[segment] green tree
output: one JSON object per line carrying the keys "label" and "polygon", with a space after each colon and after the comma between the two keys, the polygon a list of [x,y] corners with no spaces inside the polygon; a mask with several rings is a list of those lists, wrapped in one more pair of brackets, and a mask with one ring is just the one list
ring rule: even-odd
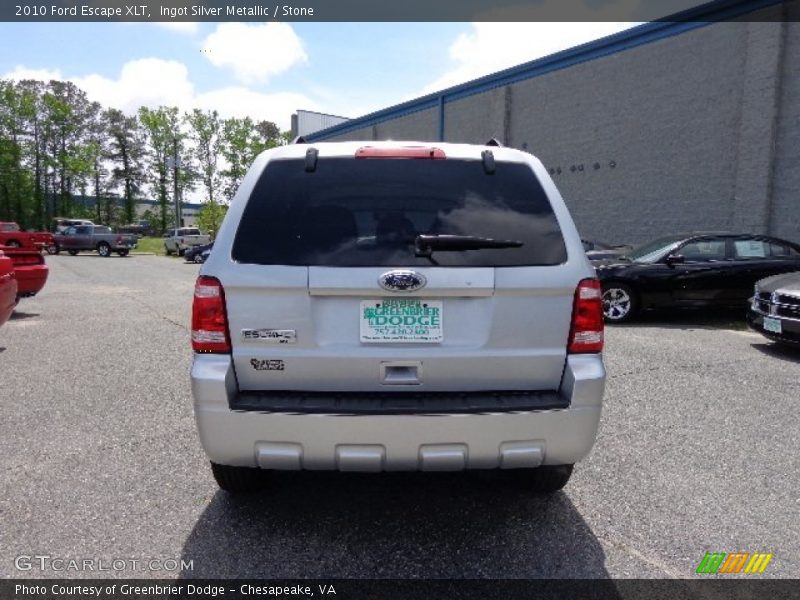
{"label": "green tree", "polygon": [[219,230],[227,211],[228,206],[217,203],[216,201],[211,200],[203,204],[198,213],[196,222],[198,227],[215,237]]}
{"label": "green tree", "polygon": [[143,175],[144,146],[138,120],[133,116],[128,116],[118,109],[108,109],[105,113],[105,118],[110,139],[110,148],[109,157],[116,165],[113,171],[113,177],[115,181],[123,186],[124,207],[124,222],[129,223],[134,220],[136,198],[140,191]]}
{"label": "green tree", "polygon": [[195,109],[190,113],[185,114],[185,120],[191,129],[191,137],[194,144],[192,153],[199,166],[200,174],[206,193],[208,202],[216,202],[219,184],[218,160],[221,142],[220,135],[221,124],[217,111],[203,111]]}
{"label": "green tree", "polygon": [[158,200],[158,223],[153,228],[163,233],[174,221],[174,212],[170,206],[170,186],[171,177],[174,177],[175,169],[171,167],[176,151],[183,152],[183,142],[184,136],[180,130],[177,108],[161,106],[157,109],[139,108],[139,119],[143,127],[148,148],[148,162],[149,182]]}

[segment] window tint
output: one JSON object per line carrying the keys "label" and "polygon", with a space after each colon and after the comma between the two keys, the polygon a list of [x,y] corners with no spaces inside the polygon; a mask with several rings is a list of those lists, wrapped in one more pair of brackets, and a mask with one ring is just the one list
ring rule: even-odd
{"label": "window tint", "polygon": [[762,240],[751,240],[734,240],[734,257],[738,259],[747,259],[764,258],[768,256],[769,250],[768,244],[763,241]]}
{"label": "window tint", "polygon": [[232,249],[233,258],[239,262],[261,264],[340,266],[424,266],[433,264],[426,258],[414,256],[414,242],[418,234],[465,235],[523,242],[522,247],[457,251],[434,250],[433,259],[442,266],[498,266],[553,265],[566,261],[566,250],[561,232],[546,194],[528,165],[497,162],[495,175],[486,174],[480,161],[450,160],[321,158],[314,172],[306,173],[303,159],[280,160],[269,163],[258,181],[244,211]]}
{"label": "window tint", "polygon": [[684,256],[687,262],[692,262],[722,260],[726,259],[726,244],[725,240],[703,240],[688,243],[679,249],[677,253]]}

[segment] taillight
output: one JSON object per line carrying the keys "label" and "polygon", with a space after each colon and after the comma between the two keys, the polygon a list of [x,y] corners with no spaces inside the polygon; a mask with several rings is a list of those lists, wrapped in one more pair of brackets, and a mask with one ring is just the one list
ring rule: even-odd
{"label": "taillight", "polygon": [[604,336],[604,326],[602,304],[602,288],[598,279],[584,279],[578,285],[575,294],[570,334],[568,348],[568,353],[598,353],[603,350]]}
{"label": "taillight", "polygon": [[231,353],[231,348],[227,320],[223,287],[216,278],[202,276],[197,279],[194,294],[192,312],[192,347],[195,352],[208,353]]}

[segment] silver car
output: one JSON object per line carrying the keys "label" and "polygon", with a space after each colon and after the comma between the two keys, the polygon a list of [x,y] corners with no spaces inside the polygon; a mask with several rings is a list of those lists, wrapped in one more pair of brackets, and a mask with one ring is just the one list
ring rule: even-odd
{"label": "silver car", "polygon": [[601,291],[566,206],[542,164],[528,153],[495,146],[385,142],[289,145],[261,153],[240,186],[195,286],[192,324],[194,409],[200,438],[220,487],[232,493],[260,489],[269,471],[306,469],[353,471],[516,469],[536,492],[551,493],[566,485],[574,464],[588,454],[596,437],[605,381]]}

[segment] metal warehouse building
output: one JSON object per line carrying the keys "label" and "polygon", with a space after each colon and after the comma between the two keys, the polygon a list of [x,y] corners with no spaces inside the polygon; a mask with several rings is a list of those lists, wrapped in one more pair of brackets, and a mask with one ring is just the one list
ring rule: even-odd
{"label": "metal warehouse building", "polygon": [[484,143],[494,136],[505,145],[529,151],[538,156],[553,175],[584,237],[606,241],[638,243],[663,234],[699,230],[729,230],[768,233],[800,242],[800,1],[718,0],[677,16],[670,22],[654,22],[359,118],[307,136],[307,140],[404,140]]}

